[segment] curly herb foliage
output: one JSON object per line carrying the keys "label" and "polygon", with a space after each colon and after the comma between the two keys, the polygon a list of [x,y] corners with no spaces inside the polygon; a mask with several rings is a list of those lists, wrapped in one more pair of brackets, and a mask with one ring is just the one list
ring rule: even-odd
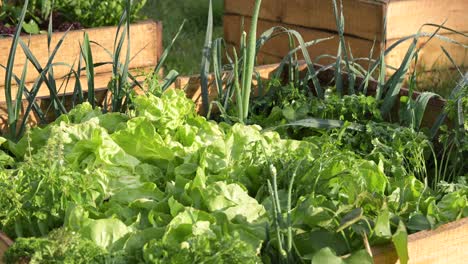
{"label": "curly herb foliage", "polygon": [[84,238],[78,233],[72,232],[61,228],[51,231],[46,237],[32,238],[18,238],[13,245],[9,248],[4,257],[5,263],[23,263],[23,261],[27,261],[32,264],[37,263],[64,263],[71,264],[102,263],[129,263],[129,259],[122,255],[116,254],[111,254],[104,249],[98,246],[90,240]]}
{"label": "curly herb foliage", "polygon": [[32,155],[32,147],[28,148],[24,162],[17,163],[17,168],[0,174],[0,214],[0,228],[13,238],[19,237],[40,236],[46,235],[53,229],[62,226],[66,210],[70,202],[73,202],[94,207],[96,201],[104,199],[100,195],[98,179],[74,169],[66,164],[63,153],[63,140],[56,135],[49,138],[45,146]]}
{"label": "curly herb foliage", "polygon": [[448,99],[444,110],[449,119],[453,121],[453,125],[450,127],[446,125],[441,126],[438,141],[441,146],[437,154],[439,161],[439,170],[440,178],[448,182],[455,181],[460,176],[466,176],[468,169],[468,163],[465,161],[468,160],[468,85],[464,85],[458,92]]}
{"label": "curly herb foliage", "polygon": [[86,27],[94,27],[112,25],[117,25],[123,12],[124,12],[127,2],[132,2],[132,6],[130,14],[131,21],[133,21],[139,17],[138,14],[146,3],[146,0],[127,1],[121,0],[59,0],[55,0],[55,10],[63,13],[69,15],[72,20],[81,22]]}
{"label": "curly herb foliage", "polygon": [[[358,95],[346,95],[341,97],[334,93],[334,88],[330,87],[326,91],[325,99],[321,99],[308,95],[308,92],[290,85],[284,86],[272,81],[269,88],[266,96],[258,99],[253,107],[251,122],[266,128],[290,123],[296,121],[311,118],[329,119],[359,123],[366,123],[370,121],[374,121],[379,122],[383,121],[379,108],[378,102],[372,96]],[[321,134],[320,130],[309,128],[297,127],[277,128],[276,130],[282,135],[290,138],[299,139],[309,136]]]}
{"label": "curly herb foliage", "polygon": [[358,131],[344,130],[340,133],[332,134],[341,148],[353,151],[361,157],[376,162],[383,162],[386,174],[393,177],[402,177],[406,175],[413,175],[423,181],[428,175],[428,169],[425,165],[433,158],[432,151],[432,144],[426,135],[421,132],[417,132],[410,128],[399,126],[395,124],[385,123],[379,123],[371,121],[366,124],[363,131]]}
{"label": "curly herb foliage", "polygon": [[[86,27],[112,26],[118,24],[121,17],[126,8],[127,2],[132,2],[132,6],[130,14],[130,20],[133,21],[140,18],[139,13],[146,3],[146,0],[136,0],[132,1],[120,0],[31,0],[28,7],[27,16],[23,28],[27,33],[38,34],[40,29],[39,26],[47,26],[51,13],[52,13],[55,20],[62,22],[77,22]],[[5,24],[16,25],[22,6],[23,1],[4,1],[4,5],[1,8],[0,17]]]}
{"label": "curly herb foliage", "polygon": [[180,264],[189,263],[204,263],[209,264],[226,263],[242,263],[251,264],[262,263],[256,251],[252,249],[250,245],[240,238],[239,234],[233,234],[232,236],[228,234],[218,237],[207,234],[194,236],[179,244],[175,243],[168,243],[162,240],[153,240],[145,246],[145,262],[159,264],[168,263]]}

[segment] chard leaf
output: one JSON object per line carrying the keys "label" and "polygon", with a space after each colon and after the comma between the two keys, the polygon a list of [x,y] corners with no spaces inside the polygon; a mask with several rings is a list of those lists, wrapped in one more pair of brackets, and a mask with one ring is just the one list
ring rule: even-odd
{"label": "chard leaf", "polygon": [[363,215],[363,211],[362,208],[356,208],[342,218],[340,223],[340,227],[338,228],[336,232],[340,232],[348,227],[362,219]]}
{"label": "chard leaf", "polygon": [[320,250],[316,253],[314,255],[312,259],[312,263],[315,264],[323,263],[332,264],[343,264],[345,263],[340,257],[336,256],[336,255],[331,249],[327,247]]}
{"label": "chard leaf", "polygon": [[401,220],[396,231],[393,235],[392,237],[392,241],[394,245],[401,264],[407,264],[409,259],[408,248],[408,235],[404,224]]}
{"label": "chard leaf", "polygon": [[374,233],[377,238],[385,239],[389,239],[392,236],[390,228],[390,213],[386,205],[381,211],[377,218],[376,223],[374,229]]}

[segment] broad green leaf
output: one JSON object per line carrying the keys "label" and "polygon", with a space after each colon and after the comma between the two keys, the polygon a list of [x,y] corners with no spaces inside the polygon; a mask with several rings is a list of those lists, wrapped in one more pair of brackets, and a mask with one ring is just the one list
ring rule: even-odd
{"label": "broad green leaf", "polygon": [[168,204],[170,209],[170,212],[173,217],[177,216],[179,213],[184,211],[185,209],[185,207],[180,203],[176,200],[175,201],[174,197],[170,197],[168,200]]}
{"label": "broad green leaf", "polygon": [[294,243],[297,249],[302,256],[313,256],[313,254],[326,247],[330,247],[332,250],[338,254],[347,254],[348,250],[346,243],[342,235],[337,233],[333,231],[329,231],[324,229],[319,229],[312,231],[298,234],[294,236]]}
{"label": "broad green leaf", "polygon": [[[0,168],[1,168],[7,165],[13,165],[14,163],[14,161],[12,157],[8,155],[3,151],[0,149]],[[4,143],[8,141],[5,138],[1,137],[0,137],[0,147]]]}
{"label": "broad green leaf", "polygon": [[415,120],[414,129],[419,129],[421,125],[429,100],[434,97],[441,97],[437,94],[428,92],[422,92],[418,97],[415,102],[414,116]]}
{"label": "broad green leaf", "polygon": [[217,182],[207,187],[207,188],[204,192],[204,202],[209,210],[210,212],[219,211],[224,212],[230,220],[236,217],[244,217],[249,222],[253,222],[262,219],[266,214],[264,207],[257,202],[254,198],[250,197],[246,191],[236,184],[227,184],[223,182]]}
{"label": "broad green leaf", "polygon": [[156,129],[152,122],[146,118],[142,117],[138,117],[128,121],[125,128],[118,131],[112,135],[112,139],[127,153],[141,160],[141,161],[154,162],[160,160],[173,160],[175,155],[172,149],[165,142],[161,135],[155,131]]}
{"label": "broad green leaf", "polygon": [[453,192],[446,195],[436,204],[440,211],[437,217],[443,222],[448,222],[457,220],[466,217],[467,208],[468,204],[468,188],[465,187],[464,189]]}
{"label": "broad green leaf", "polygon": [[[308,119],[299,120],[288,123],[289,124],[280,125],[266,129],[266,131],[273,130],[283,127],[292,126],[308,127],[310,128],[327,129],[340,128],[344,126],[345,126],[345,122],[336,120],[330,120],[315,118],[306,118]],[[356,123],[352,123],[346,127],[352,130],[360,131],[364,130],[362,126]]]}
{"label": "broad green leaf", "polygon": [[414,212],[416,213],[411,214],[408,221],[407,226],[408,229],[414,232],[425,230],[429,230],[432,228],[431,224],[428,220],[423,214],[419,212]]}
{"label": "broad green leaf", "polygon": [[103,219],[95,220],[89,219],[78,231],[83,237],[91,240],[103,248],[110,249],[116,241],[117,241],[133,231],[132,229],[128,227],[121,221],[117,219],[110,218],[108,219]]}
{"label": "broad green leaf", "polygon": [[23,26],[24,31],[29,34],[39,34],[40,30],[38,24],[32,19],[27,23],[23,23],[22,28]]}
{"label": "broad green leaf", "polygon": [[113,195],[110,200],[112,202],[116,202],[123,205],[128,205],[133,202],[140,199],[144,199],[157,201],[161,201],[164,197],[164,193],[159,190],[155,183],[147,182],[136,188],[124,188],[120,190]]}
{"label": "broad green leaf", "polygon": [[340,227],[335,231],[338,232],[339,232],[345,229],[355,223],[361,220],[363,216],[363,212],[362,208],[356,208],[342,218],[340,222]]}
{"label": "broad green leaf", "polygon": [[329,248],[328,247],[322,249],[313,255],[312,262],[310,263],[315,264],[320,264],[324,263],[331,264],[343,264],[345,263],[340,257],[336,256],[335,252],[334,252]]}
{"label": "broad green leaf", "polygon": [[373,259],[366,250],[360,250],[352,253],[350,257],[347,258],[343,261],[347,264],[372,264],[374,263]]}
{"label": "broad green leaf", "polygon": [[374,235],[380,238],[386,239],[390,239],[392,235],[391,233],[390,226],[390,213],[387,207],[385,206],[381,209],[376,221],[374,229]]}
{"label": "broad green leaf", "polygon": [[401,220],[396,231],[393,235],[392,238],[393,245],[394,245],[398,255],[401,264],[407,264],[409,259],[408,248],[408,235],[404,224]]}
{"label": "broad green leaf", "polygon": [[190,236],[194,235],[195,233],[200,234],[204,232],[207,233],[212,233],[209,227],[211,223],[215,223],[215,218],[209,214],[205,212],[197,210],[193,208],[187,208],[176,216],[175,216],[166,228],[166,232],[163,237],[163,242],[171,244],[175,243],[179,244],[186,240]]}
{"label": "broad green leaf", "polygon": [[[156,239],[160,239],[164,236],[165,229],[160,227],[151,227],[131,233],[126,241],[125,240],[124,249],[128,255],[133,256],[141,254],[142,250],[149,241]],[[116,248],[112,248],[112,250],[116,250]]]}

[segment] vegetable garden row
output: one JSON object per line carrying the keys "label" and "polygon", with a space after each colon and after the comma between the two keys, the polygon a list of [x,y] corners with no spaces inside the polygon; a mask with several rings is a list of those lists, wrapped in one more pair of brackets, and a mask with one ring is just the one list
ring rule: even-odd
{"label": "vegetable garden row", "polygon": [[[165,78],[158,77],[170,45],[150,75],[138,76],[128,70],[130,49],[130,0],[118,25],[112,57],[112,76],[103,100],[98,100],[94,90],[84,92],[79,84],[80,70],[85,74],[88,89],[93,87],[95,63],[90,48],[92,43],[86,34],[80,47],[80,66],[69,71],[77,78],[72,93],[60,95],[52,92],[55,83],[50,58],[44,67],[35,67],[40,76],[29,86],[25,85],[24,74],[17,77],[13,71],[14,56],[5,67],[7,113],[6,132],[0,140],[0,231],[0,253],[8,245],[3,261],[7,263],[371,263],[406,263],[414,261],[462,263],[466,256],[462,249],[467,236],[468,197],[467,174],[467,137],[468,77],[460,70],[460,79],[449,98],[442,99],[434,93],[415,92],[414,72],[408,66],[418,58],[417,34],[405,59],[392,76],[386,77],[385,52],[381,52],[381,60],[369,60],[367,70],[347,55],[344,35],[339,31],[342,43],[332,65],[316,65],[309,56],[307,48],[325,40],[304,41],[298,32],[282,28],[271,28],[257,39],[255,34],[241,34],[240,50],[226,51],[223,39],[212,40],[212,17],[210,8],[201,76],[179,79],[176,71],[169,71]],[[279,64],[254,68],[257,51],[277,34],[287,34],[296,45]],[[423,241],[426,233],[448,223],[433,234],[450,231],[446,252],[425,258],[417,254],[431,254],[408,245],[408,241]],[[29,115],[39,115],[49,109],[58,117],[48,124],[26,127]],[[50,92],[51,100],[45,109],[38,105],[36,96],[43,83]],[[18,28],[12,42],[12,50],[19,43],[28,60],[34,65],[34,57],[20,41]],[[255,32],[261,1],[256,0],[250,28]],[[343,27],[339,2],[332,0],[339,29]],[[15,80],[19,88],[13,96],[7,84]],[[27,115],[18,115],[24,102]],[[305,61],[295,59],[299,52]],[[406,78],[409,89],[403,88]],[[24,7],[20,26],[26,12]]]}

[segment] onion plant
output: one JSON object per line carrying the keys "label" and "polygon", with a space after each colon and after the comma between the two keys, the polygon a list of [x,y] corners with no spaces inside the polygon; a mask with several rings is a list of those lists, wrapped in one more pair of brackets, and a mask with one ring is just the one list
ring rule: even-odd
{"label": "onion plant", "polygon": [[[466,33],[461,32],[439,25],[428,23],[423,25],[415,34],[402,38],[374,56],[374,46],[367,58],[357,58],[353,57],[352,51],[345,38],[345,28],[344,13],[342,1],[333,0],[332,4],[336,22],[339,47],[336,55],[323,54],[315,58],[311,58],[307,50],[314,45],[331,39],[332,37],[306,42],[298,32],[284,27],[277,26],[269,29],[261,34],[258,40],[254,40],[256,27],[258,20],[258,14],[261,1],[255,1],[251,30],[248,37],[246,32],[242,30],[238,53],[234,48],[232,60],[227,50],[225,58],[227,65],[221,65],[221,56],[224,43],[222,39],[217,39],[212,43],[210,19],[209,15],[204,54],[202,74],[202,89],[204,110],[209,111],[208,82],[208,73],[211,61],[213,62],[214,82],[217,88],[218,97],[214,103],[220,108],[221,115],[227,121],[249,122],[249,112],[252,105],[252,81],[255,71],[253,67],[255,63],[255,57],[259,49],[270,40],[281,35],[288,35],[291,49],[281,62],[273,78],[280,80],[286,67],[288,68],[289,82],[294,86],[309,90],[311,82],[313,91],[310,95],[326,100],[324,91],[318,77],[319,72],[334,68],[334,82],[338,96],[364,94],[368,94],[369,80],[377,81],[377,88],[374,96],[380,107],[380,111],[383,116],[390,117],[403,86],[409,79],[409,96],[401,98],[401,105],[399,115],[399,120],[393,120],[420,132],[423,118],[430,100],[440,96],[434,93],[424,92],[416,96],[417,84],[415,78],[417,70],[411,70],[411,66],[417,63],[420,52],[431,39],[437,38],[447,43],[467,48],[468,46],[438,33],[442,30],[468,37]],[[300,126],[326,129],[344,127],[358,131],[364,129],[359,124],[347,123],[335,120],[326,120],[315,118],[304,119],[270,129],[287,126]],[[396,67],[392,67],[386,64],[385,59],[395,48],[409,40],[410,44],[402,63]],[[299,75],[296,56],[298,52],[302,53],[307,68],[305,77]],[[433,138],[446,119],[447,114],[441,113],[440,117],[433,125],[431,132]],[[319,66],[314,63],[323,58],[330,58],[335,61],[327,65]],[[348,86],[344,88],[343,73],[348,75]],[[384,42],[386,38],[386,17],[384,28],[381,38]],[[418,44],[422,37],[429,37],[428,41],[422,45]],[[445,47],[440,47],[445,55],[453,62]],[[358,63],[362,60],[369,65],[365,68]],[[428,174],[425,167],[419,174],[424,175]],[[434,32],[423,32],[427,28],[432,28]],[[362,79],[361,83],[356,83],[358,76]],[[388,71],[393,69],[393,73],[387,77]],[[259,86],[262,81],[257,77]],[[464,74],[459,68],[460,75]],[[236,116],[229,116],[234,112]],[[230,104],[236,107],[230,108]]]}
{"label": "onion plant", "polygon": [[[20,81],[20,88],[15,97],[13,97],[12,92],[13,86],[12,82],[13,76],[13,70],[16,51],[18,45],[20,32],[21,32],[21,25],[23,24],[25,15],[27,10],[28,0],[26,0],[21,13],[17,29],[13,37],[12,43],[6,67],[5,84],[5,94],[7,109],[8,118],[9,136],[13,138],[16,136],[16,126],[19,119],[19,109],[22,105],[18,104],[13,105],[14,99],[12,98],[16,98],[16,102],[21,100],[17,100],[23,96],[21,92],[24,88],[24,78],[25,74],[23,76],[22,81]],[[26,73],[26,69],[25,68],[22,73]]]}
{"label": "onion plant", "polygon": [[[70,94],[73,106],[86,100],[94,107],[98,106],[95,95],[98,91],[95,86],[95,73],[94,68],[111,64],[113,77],[108,84],[109,100],[104,100],[103,111],[126,111],[131,104],[132,88],[138,86],[142,88],[142,84],[137,81],[135,76],[130,72],[129,67],[131,61],[130,52],[131,48],[130,29],[130,16],[133,6],[131,0],[126,0],[126,7],[120,19],[114,41],[114,47],[112,51],[106,49],[98,43],[92,41],[86,33],[80,46],[80,54],[77,62],[70,65],[66,63],[53,61],[68,34],[68,29],[53,48],[51,44],[52,34],[52,14],[49,20],[47,35],[48,58],[45,65],[41,65],[29,47],[29,44],[21,39],[20,35],[29,2],[25,0],[16,30],[13,36],[7,65],[0,65],[6,71],[5,80],[5,92],[8,120],[6,127],[9,139],[16,141],[25,133],[28,121],[32,111],[36,114],[41,124],[47,123],[46,115],[36,102],[36,98],[43,84],[47,87],[52,104],[48,107],[55,111],[55,116],[67,113],[68,109],[65,107],[63,95]],[[152,78],[159,80],[158,76],[161,72],[165,60],[170,50],[183,28],[183,23],[170,45],[166,48],[154,69]],[[15,56],[19,45],[27,57],[20,77],[16,76],[13,71]],[[100,62],[95,62],[93,58],[92,44],[103,49],[109,54],[110,61]],[[176,80],[179,75],[177,71],[171,69],[161,84],[156,85],[165,90]],[[60,84],[56,80],[53,69],[56,66],[64,66],[70,69]],[[26,76],[30,62],[38,75],[31,85],[26,84]],[[83,70],[86,74],[88,90],[87,91],[87,98],[84,98],[80,77]],[[73,91],[62,91],[62,87],[68,83],[71,78],[75,78],[75,83]],[[20,112],[24,102],[25,103],[24,112]],[[125,53],[123,50],[124,44],[126,44]],[[149,87],[149,91],[156,90]],[[110,107],[106,104],[110,101]],[[124,58],[123,63],[120,57]]]}

